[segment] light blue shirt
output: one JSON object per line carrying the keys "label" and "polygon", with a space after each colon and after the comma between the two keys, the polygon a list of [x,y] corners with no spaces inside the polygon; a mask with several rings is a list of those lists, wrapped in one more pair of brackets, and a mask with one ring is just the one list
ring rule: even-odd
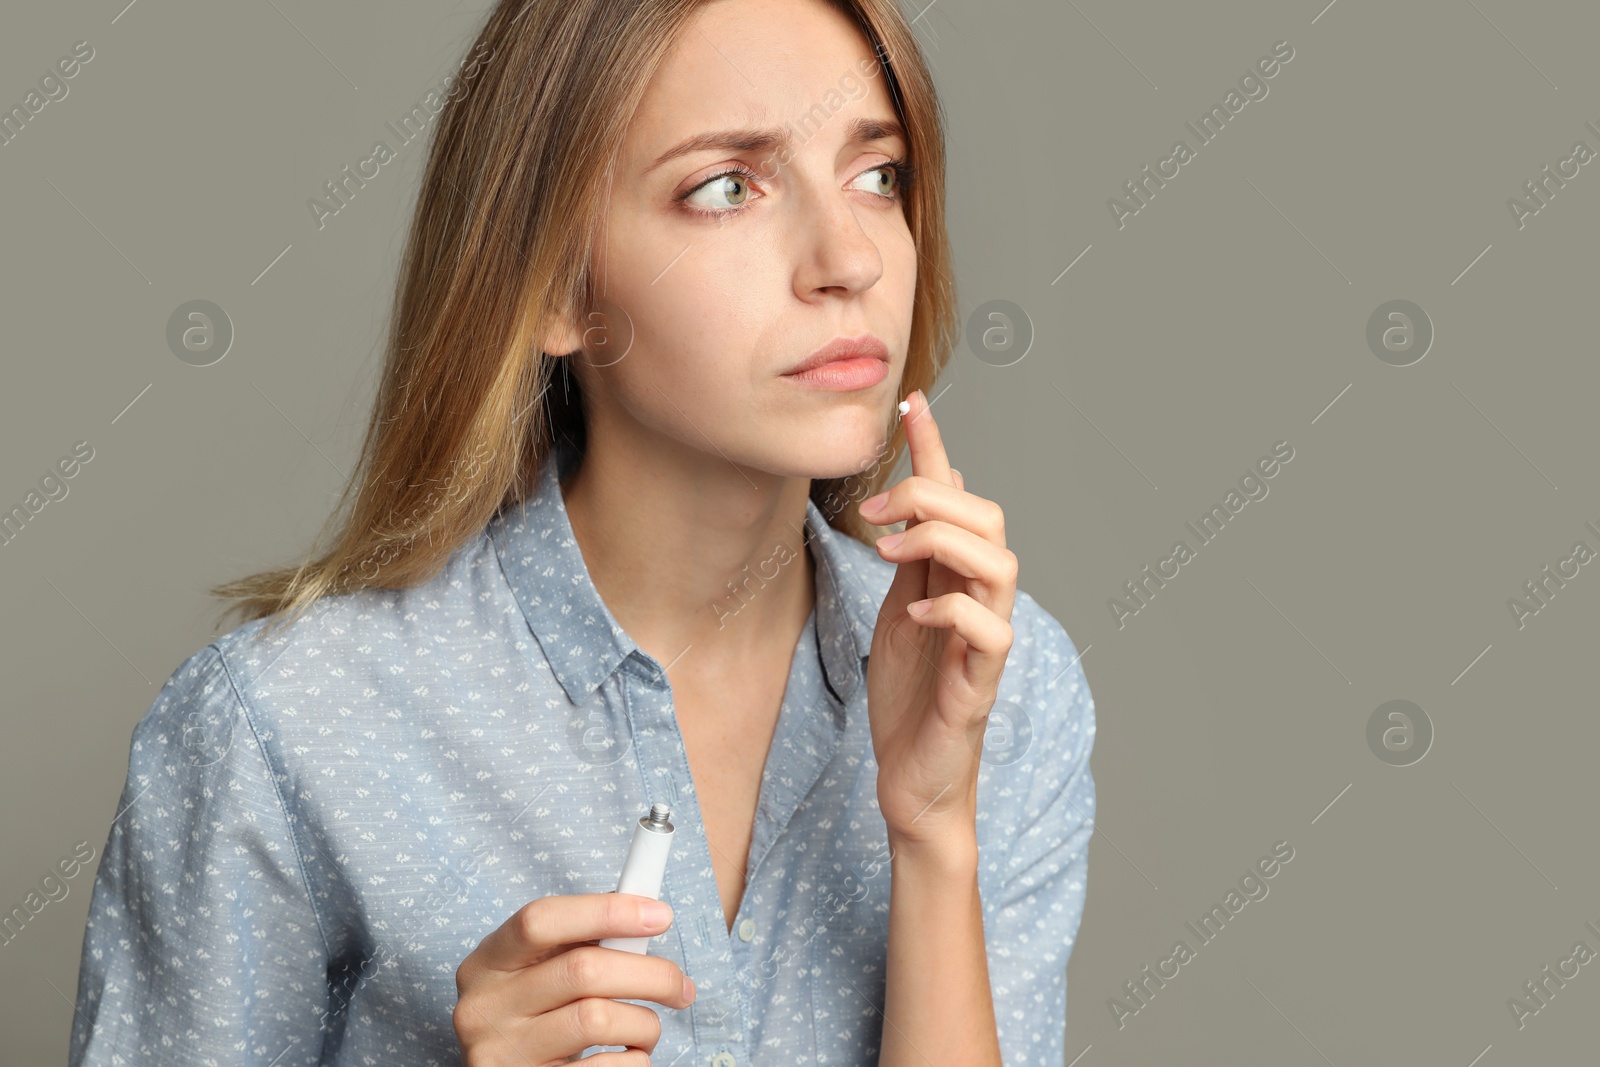
{"label": "light blue shirt", "polygon": [[[697,984],[697,1002],[683,1011],[636,999],[661,1017],[657,1067],[875,1065],[881,1037],[892,868],[877,794],[864,679],[875,619],[895,569],[871,548],[829,527],[816,502],[807,502],[807,536],[815,561],[815,607],[798,642],[761,783],[739,913],[728,932],[667,673],[618,626],[590,579],[556,480],[575,459],[564,443],[527,501],[503,511],[431,580],[410,590],[369,589],[324,599],[285,633],[260,641],[261,619],[224,634],[180,664],[133,731],[127,780],[96,876],[83,950],[68,1065],[458,1066],[455,970],[482,938],[538,896],[614,891],[636,820],[655,802],[669,803],[676,833],[661,892],[676,918],[648,949],[677,963]],[[1080,924],[1094,814],[1093,701],[1068,633],[1031,596],[1018,591],[1012,619],[1015,636],[986,738],[978,786],[979,885],[1000,1043],[1006,1067],[1064,1064],[1065,968]],[[773,576],[776,560],[741,577],[745,599]]]}

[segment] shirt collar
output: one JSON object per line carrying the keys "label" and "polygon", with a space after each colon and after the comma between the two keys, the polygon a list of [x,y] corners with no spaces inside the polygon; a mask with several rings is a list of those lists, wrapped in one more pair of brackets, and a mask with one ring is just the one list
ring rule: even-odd
{"label": "shirt collar", "polygon": [[[558,479],[570,472],[578,457],[573,445],[561,439],[546,456],[534,491],[521,502],[505,508],[489,523],[488,532],[508,583],[557,680],[574,703],[581,703],[632,654],[654,670],[662,666],[639,647],[619,624],[598,593],[574,535]],[[863,587],[858,556],[871,551],[847,534],[831,528],[816,503],[808,498],[805,537],[815,560],[816,628],[827,683],[842,705],[847,705],[865,678],[865,665],[876,623],[877,607],[872,592]]]}

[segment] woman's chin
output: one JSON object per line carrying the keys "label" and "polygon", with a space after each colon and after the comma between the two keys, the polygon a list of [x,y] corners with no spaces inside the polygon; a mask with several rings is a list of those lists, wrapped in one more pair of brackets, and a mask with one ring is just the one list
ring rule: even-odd
{"label": "woman's chin", "polygon": [[888,442],[879,434],[863,433],[857,438],[843,440],[836,438],[814,441],[814,447],[809,448],[789,446],[786,450],[797,475],[823,480],[870,472],[888,461]]}

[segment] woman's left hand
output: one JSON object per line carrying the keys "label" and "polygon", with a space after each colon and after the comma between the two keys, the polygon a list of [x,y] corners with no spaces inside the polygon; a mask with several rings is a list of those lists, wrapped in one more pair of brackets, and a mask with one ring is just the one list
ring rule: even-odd
{"label": "woman's left hand", "polygon": [[959,472],[953,471],[924,395],[917,389],[904,416],[913,474],[860,506],[863,518],[879,527],[905,520],[906,530],[877,540],[880,556],[899,565],[876,623],[868,664],[869,718],[878,773],[877,794],[892,842],[971,841],[976,817],[977,780],[984,733],[1013,637],[1011,620],[1018,569],[1017,556],[1005,547],[1004,516],[998,504],[966,492]]}

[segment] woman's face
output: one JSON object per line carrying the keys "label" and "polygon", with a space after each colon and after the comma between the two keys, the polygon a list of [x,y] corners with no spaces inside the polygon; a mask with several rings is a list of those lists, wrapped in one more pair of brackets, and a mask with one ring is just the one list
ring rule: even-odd
{"label": "woman's face", "polygon": [[[917,260],[893,163],[907,156],[885,77],[864,37],[846,17],[820,0],[718,0],[699,11],[653,79],[614,168],[595,262],[598,303],[588,325],[603,324],[607,343],[578,356],[591,435],[623,434],[637,449],[683,448],[788,477],[834,477],[868,468],[881,453],[908,346]],[[831,340],[876,337],[886,349],[887,367],[879,381],[851,388],[824,388],[784,375]],[[770,137],[728,138],[726,131],[766,132]]]}

